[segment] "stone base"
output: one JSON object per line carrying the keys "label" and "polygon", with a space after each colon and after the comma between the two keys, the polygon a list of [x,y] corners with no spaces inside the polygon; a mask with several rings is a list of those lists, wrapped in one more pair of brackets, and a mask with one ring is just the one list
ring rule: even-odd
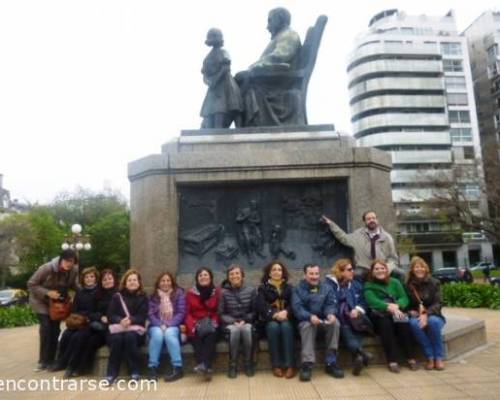
{"label": "stone base", "polygon": [[[484,321],[465,317],[449,315],[443,332],[447,361],[486,344],[486,331]],[[374,355],[373,364],[385,364],[385,357],[378,337],[365,337],[363,348]],[[226,371],[228,366],[228,346],[226,341],[222,340],[217,344],[217,354],[213,369],[219,371]],[[271,368],[266,340],[260,340],[256,354],[256,366],[258,370],[267,370]],[[93,374],[99,376],[105,376],[109,354],[108,347],[104,346],[97,352]],[[190,373],[195,364],[193,349],[189,343],[183,346],[183,355],[185,372]],[[340,364],[346,368],[350,368],[350,354],[341,346],[339,356]],[[148,350],[147,345],[141,348],[141,368],[144,373],[147,369],[147,360]],[[162,354],[159,372],[166,373],[169,368],[168,354]],[[320,347],[317,353],[318,364],[322,363],[324,352]],[[295,355],[300,358],[300,343],[297,339]],[[126,376],[128,372],[123,364],[119,374]]]}
{"label": "stone base", "polygon": [[[182,195],[192,189],[200,190],[220,188],[219,194],[236,186],[246,193],[256,194],[262,220],[261,229],[264,240],[265,258],[256,260],[252,268],[259,270],[276,256],[269,256],[269,234],[273,225],[284,219],[285,213],[300,211],[303,219],[312,214],[318,222],[320,214],[306,199],[297,206],[292,197],[290,204],[279,209],[265,201],[268,191],[256,188],[283,185],[306,185],[310,183],[321,185],[321,208],[324,213],[338,209],[339,216],[329,215],[343,224],[348,232],[360,226],[363,212],[374,208],[387,231],[394,231],[395,218],[391,200],[390,170],[392,165],[388,152],[370,148],[356,148],[352,137],[342,135],[331,125],[311,125],[297,127],[251,128],[236,129],[183,131],[181,136],[163,145],[161,154],[154,154],[132,162],[128,165],[128,174],[131,184],[131,265],[141,270],[145,287],[150,288],[160,272],[167,270],[177,275],[184,286],[192,286],[192,273],[203,261],[216,271],[225,271],[225,260],[218,262],[215,247],[207,249],[200,245],[195,255],[185,262],[187,250],[179,247],[183,240],[192,239],[199,245],[204,235],[192,234],[195,223],[181,218],[183,207],[194,210],[203,217],[192,219],[200,225],[223,225],[226,238],[231,244],[235,237],[237,211],[248,203],[231,202],[232,197],[217,200],[213,206],[203,195],[200,201],[190,202]],[[314,232],[301,222],[299,227],[287,226],[286,240],[296,243],[306,237],[301,243],[310,249],[309,233]],[[252,264],[242,245],[238,242],[240,260],[236,258],[230,262],[240,262],[247,268]],[[328,268],[332,262],[321,249],[314,249],[314,256],[326,258],[320,264]],[[298,258],[288,260],[288,266],[299,270],[305,263]],[[334,194],[330,186],[338,182],[343,184]],[[344,199],[347,206],[335,201],[337,193]],[[285,240],[285,247],[298,254],[300,247],[291,248]],[[262,211],[263,205],[272,209],[272,213]],[[191,233],[186,237],[181,235],[183,228]],[[260,280],[257,276],[248,281],[255,284]]]}

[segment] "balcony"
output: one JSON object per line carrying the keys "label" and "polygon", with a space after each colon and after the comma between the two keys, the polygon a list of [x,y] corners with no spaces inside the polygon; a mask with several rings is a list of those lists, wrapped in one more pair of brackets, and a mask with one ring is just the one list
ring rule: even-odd
{"label": "balcony", "polygon": [[437,248],[443,246],[453,246],[460,247],[463,243],[462,236],[460,232],[447,231],[449,232],[434,232],[412,233],[408,233],[403,236],[412,240],[413,244],[419,248]]}
{"label": "balcony", "polygon": [[367,116],[356,121],[352,124],[354,136],[356,136],[365,131],[376,128],[399,127],[405,127],[409,128],[414,127],[427,127],[429,126],[445,128],[449,126],[447,115],[443,113],[388,113],[386,114],[379,114]]}
{"label": "balcony", "polygon": [[388,91],[392,90],[395,91],[430,91],[444,91],[444,81],[442,77],[379,77],[360,82],[356,84],[349,89],[349,93],[350,99],[373,92]]}
{"label": "balcony", "polygon": [[357,141],[357,145],[361,147],[371,147],[397,145],[420,145],[424,144],[433,145],[450,145],[450,136],[448,130],[443,131],[414,131],[392,132],[384,132],[371,134],[360,138]]}
{"label": "balcony", "polygon": [[376,109],[401,107],[416,108],[426,109],[424,108],[443,108],[446,106],[445,97],[442,95],[381,95],[367,98],[355,103],[351,106],[351,112],[353,116],[363,112]]}
{"label": "balcony", "polygon": [[391,170],[391,183],[408,183],[429,182],[446,181],[450,181],[452,177],[452,171],[449,169],[443,169],[439,170],[433,169],[415,169],[411,170]]}
{"label": "balcony", "polygon": [[386,72],[397,73],[417,73],[438,74],[442,73],[442,62],[439,60],[409,60],[400,59],[396,60],[375,60],[366,62],[358,65],[351,70],[348,75],[349,81],[350,83],[366,75],[378,74]]}
{"label": "balcony", "polygon": [[[373,43],[367,44],[357,49],[350,54],[348,60],[349,67],[353,63],[364,58],[380,55],[406,55],[426,57],[441,57],[440,49],[438,48],[437,44],[408,44],[386,43],[382,43]],[[366,37],[365,41],[376,39],[380,40],[379,36],[375,37]]]}
{"label": "balcony", "polygon": [[392,189],[392,198],[394,203],[417,203],[433,199],[437,196],[441,197],[447,195],[447,191],[434,188],[428,187],[430,188],[400,188]]}
{"label": "balcony", "polygon": [[450,150],[414,150],[412,151],[391,151],[392,160],[393,164],[418,164],[441,163],[452,163],[452,154]]}

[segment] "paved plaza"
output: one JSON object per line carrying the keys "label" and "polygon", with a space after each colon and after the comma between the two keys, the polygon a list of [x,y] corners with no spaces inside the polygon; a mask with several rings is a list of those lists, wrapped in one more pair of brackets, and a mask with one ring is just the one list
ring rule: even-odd
{"label": "paved plaza", "polygon": [[[488,346],[447,363],[445,372],[420,370],[414,373],[405,368],[400,375],[391,373],[382,365],[373,366],[363,371],[362,376],[354,378],[348,370],[344,380],[335,380],[327,375],[320,369],[315,370],[311,382],[303,383],[297,379],[289,380],[274,378],[270,372],[258,371],[255,377],[248,378],[241,374],[234,380],[229,379],[222,373],[217,373],[211,383],[202,382],[192,374],[179,381],[172,383],[159,382],[156,390],[119,391],[115,387],[113,391],[74,391],[0,392],[0,400],[21,399],[71,400],[75,399],[106,400],[206,399],[215,400],[257,399],[261,400],[316,399],[382,400],[389,399],[414,400],[447,399],[500,399],[500,311],[480,309],[463,309],[449,308],[445,310],[448,315],[467,316],[485,320],[488,339]],[[62,378],[63,373],[33,372],[36,361],[38,342],[37,326],[0,330],[0,380],[20,380]]]}

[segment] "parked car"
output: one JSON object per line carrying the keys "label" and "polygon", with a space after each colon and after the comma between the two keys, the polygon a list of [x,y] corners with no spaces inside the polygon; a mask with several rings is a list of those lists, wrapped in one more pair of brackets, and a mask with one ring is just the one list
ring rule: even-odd
{"label": "parked car", "polygon": [[488,261],[482,261],[473,265],[470,269],[472,271],[477,271],[475,270],[483,271],[488,268],[491,270],[497,268],[494,264]]}
{"label": "parked car", "polygon": [[25,290],[19,289],[5,289],[0,291],[0,307],[9,307],[7,306],[26,304],[28,301],[28,294]]}
{"label": "parked car", "polygon": [[473,283],[473,277],[471,271],[466,267],[445,267],[436,269],[432,272],[432,276],[439,280],[442,283],[454,282],[458,282]]}

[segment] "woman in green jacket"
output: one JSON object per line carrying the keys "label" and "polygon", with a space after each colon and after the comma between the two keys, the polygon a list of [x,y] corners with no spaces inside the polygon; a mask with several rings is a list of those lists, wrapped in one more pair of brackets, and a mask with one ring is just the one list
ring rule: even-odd
{"label": "woman in green jacket", "polygon": [[400,372],[400,368],[397,362],[398,348],[398,341],[400,344],[404,354],[408,361],[408,365],[411,370],[418,369],[415,357],[411,331],[408,316],[404,311],[409,306],[409,299],[404,288],[399,280],[390,277],[388,266],[383,260],[374,260],[372,264],[368,277],[368,282],[365,283],[364,290],[365,299],[371,310],[371,317],[378,334],[380,335],[382,344],[388,363],[389,370],[396,373]]}

